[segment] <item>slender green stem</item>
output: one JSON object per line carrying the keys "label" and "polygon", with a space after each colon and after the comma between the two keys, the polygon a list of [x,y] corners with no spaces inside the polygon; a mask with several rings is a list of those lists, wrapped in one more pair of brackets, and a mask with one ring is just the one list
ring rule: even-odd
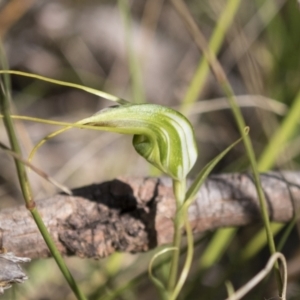
{"label": "slender green stem", "polygon": [[[31,189],[24,164],[20,160],[15,159],[15,163],[20,184],[23,196],[27,207],[31,213],[46,243],[50,251],[74,293],[79,300],[84,300],[86,299],[78,287],[61,256],[52,239],[36,208],[32,197],[32,193]],[[10,142],[12,150],[16,153],[21,156],[21,151],[10,114],[10,109],[9,104],[10,100],[9,85],[9,78],[5,75],[5,87],[1,82],[0,101],[0,105],[4,119],[3,117],[4,122]]]}
{"label": "slender green stem", "polygon": [[179,255],[180,257],[179,249],[181,241],[181,233],[180,231],[181,227],[179,224],[179,217],[177,213],[176,214],[175,222],[174,227],[174,229],[173,246],[176,247],[176,251],[173,251],[171,263],[169,279],[168,280],[168,290],[171,294],[176,284],[177,277],[178,271]]}
{"label": "slender green stem", "polygon": [[77,299],[84,300],[87,299],[79,288],[75,280],[69,270],[54,242],[50,235],[48,230],[43,221],[39,213],[36,208],[34,208],[30,210],[30,211],[38,227],[38,228],[42,235],[48,247],[58,266],[65,278],[69,284],[70,287],[73,291],[77,298]]}
{"label": "slender green stem", "polygon": [[187,254],[184,266],[177,284],[172,295],[171,294],[170,300],[176,300],[178,296],[184,285],[190,270],[193,259],[194,248],[194,244],[193,233],[187,215],[187,208],[189,207],[185,207],[184,217],[185,223],[186,232],[187,240]]}
{"label": "slender green stem", "polygon": [[[0,81],[1,86],[0,99],[0,105],[3,116],[3,121],[7,131],[11,147],[14,152],[21,155],[21,151],[14,128],[13,123],[10,116],[9,99],[10,97],[7,91]],[[15,163],[17,171],[18,178],[20,183],[22,193],[26,203],[27,208],[28,207],[32,206],[32,200],[31,196],[32,194],[25,168],[23,164],[19,161],[15,159]],[[9,82],[8,77],[4,76],[5,86],[9,86]]]}
{"label": "slender green stem", "polygon": [[[227,97],[229,102],[238,126],[241,135],[242,135],[246,151],[249,159],[253,174],[255,184],[258,195],[259,202],[261,210],[261,213],[266,232],[266,234],[270,252],[272,255],[276,253],[276,249],[269,218],[268,210],[260,179],[257,163],[252,143],[248,135],[246,135],[243,129],[245,127],[245,123],[240,109],[236,103],[234,94],[232,88],[227,80],[221,85]],[[275,263],[275,273],[280,294],[282,290],[282,283],[281,276],[278,263]]]}
{"label": "slender green stem", "polygon": [[181,209],[185,199],[186,187],[186,180],[181,181],[173,180],[173,189],[176,201],[176,213],[174,223],[174,230],[173,245],[177,250],[173,252],[171,263],[170,272],[168,283],[168,290],[171,295],[175,287],[177,279],[178,272],[178,268],[180,253],[181,235],[181,231],[184,225],[185,220],[184,219],[184,210]]}

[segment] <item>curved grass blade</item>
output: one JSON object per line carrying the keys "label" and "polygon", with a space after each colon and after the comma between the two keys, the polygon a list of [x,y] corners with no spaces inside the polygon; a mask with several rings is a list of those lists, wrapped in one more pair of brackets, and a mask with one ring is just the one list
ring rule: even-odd
{"label": "curved grass blade", "polygon": [[116,102],[120,104],[126,104],[131,103],[128,101],[110,94],[93,88],[87,87],[83,85],[77,84],[72,83],[54,79],[49,78],[44,76],[38,75],[31,73],[12,70],[0,70],[0,74],[12,74],[32,78],[51,83],[59,85],[73,88],[81,90],[86,92],[103,98],[112,101]]}

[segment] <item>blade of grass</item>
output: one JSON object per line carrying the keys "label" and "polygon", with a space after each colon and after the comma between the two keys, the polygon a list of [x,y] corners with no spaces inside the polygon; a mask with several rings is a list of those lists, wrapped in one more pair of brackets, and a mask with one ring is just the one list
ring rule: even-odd
{"label": "blade of grass", "polygon": [[[243,250],[241,254],[241,261],[244,261],[249,259],[258,253],[266,243],[265,235],[263,230],[260,230],[256,235],[252,237]],[[282,224],[278,223],[271,223],[271,229],[274,235],[280,231],[282,227]]]}
{"label": "blade of grass", "polygon": [[[233,21],[241,2],[240,0],[229,0],[223,10],[221,15],[218,19],[217,25],[215,27],[209,42],[209,49],[216,54],[218,53],[223,42],[226,34],[226,32],[231,25]],[[193,77],[189,85],[186,93],[181,105],[181,110],[184,114],[188,113],[190,107],[196,102],[198,97],[202,90],[209,72],[209,64],[205,56],[201,60]]]}
{"label": "blade of grass", "polygon": [[53,79],[39,75],[25,72],[10,70],[0,70],[0,74],[12,74],[21,76],[28,77],[40,80],[59,85],[73,88],[81,90],[86,92],[103,98],[112,101],[116,102],[120,104],[126,104],[131,103],[121,98],[115,96],[108,93],[78,84],[76,84],[59,80]]}
{"label": "blade of grass", "polygon": [[[284,147],[295,131],[298,125],[300,117],[300,91],[296,97],[288,113],[284,119],[280,127],[276,131],[269,142],[267,146],[264,150],[259,160],[258,165],[259,170],[263,172],[268,170],[276,163],[276,159]],[[262,234],[262,231],[259,231],[249,242],[245,247],[243,251],[242,258],[245,259],[249,259],[254,256],[264,247],[266,242]],[[282,229],[285,224],[280,224],[276,223],[271,225],[271,229],[274,236]],[[290,231],[289,226],[286,230]]]}
{"label": "blade of grass", "polygon": [[130,9],[128,2],[128,0],[118,0],[118,4],[120,12],[122,17],[125,33],[125,40],[127,52],[129,67],[132,84],[132,91],[134,103],[145,103],[145,95],[143,89],[141,72],[136,54],[134,50],[134,46],[132,34],[131,18]]}
{"label": "blade of grass", "polygon": [[276,159],[284,148],[284,146],[291,137],[295,132],[299,122],[300,116],[300,90],[295,99],[287,115],[284,119],[279,129],[277,129],[261,155],[258,163],[258,167],[261,172],[264,172],[268,170],[276,163]]}
{"label": "blade of grass", "polygon": [[203,270],[205,270],[209,268],[218,262],[221,257],[230,244],[236,232],[236,228],[223,228],[225,229],[217,230],[215,233],[213,237],[203,253],[199,262],[199,268]]}

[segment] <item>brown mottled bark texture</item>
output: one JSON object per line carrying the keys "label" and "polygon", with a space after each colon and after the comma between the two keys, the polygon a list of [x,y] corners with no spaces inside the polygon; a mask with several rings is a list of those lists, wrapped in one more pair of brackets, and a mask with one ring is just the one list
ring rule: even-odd
{"label": "brown mottled bark texture", "polygon": [[[141,252],[172,241],[173,232],[172,219],[174,217],[175,207],[171,180],[164,178],[120,178],[111,181],[84,187],[73,190],[73,196],[59,194],[47,199],[36,201],[37,206],[59,249],[64,255],[76,255],[82,257],[102,258],[109,255],[116,251]],[[260,210],[253,180],[251,174],[232,174],[214,175],[209,177],[199,191],[195,200],[189,209],[189,217],[194,233],[201,232],[227,226],[240,226],[261,221]],[[24,206],[18,206],[0,211],[0,217],[1,243],[4,248],[18,256],[34,258],[46,257],[50,255],[48,250],[29,213]],[[266,198],[271,220],[279,222],[289,222],[300,207],[300,172],[271,172],[261,175],[262,184]]]}

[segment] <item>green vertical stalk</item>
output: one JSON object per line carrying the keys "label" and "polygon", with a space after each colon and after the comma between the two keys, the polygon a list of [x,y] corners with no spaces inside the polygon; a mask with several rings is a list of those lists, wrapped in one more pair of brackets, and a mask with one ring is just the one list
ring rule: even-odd
{"label": "green vertical stalk", "polygon": [[78,286],[61,255],[54,242],[37,209],[35,207],[31,209],[30,210],[30,211],[38,228],[42,235],[47,245],[61,272],[64,276],[70,287],[76,296],[78,300],[86,300],[86,298]]}
{"label": "green vertical stalk", "polygon": [[[9,88],[10,84],[7,76],[4,76],[5,88],[0,80],[1,88],[0,103],[1,111],[3,115],[3,121],[7,131],[10,144],[13,151],[18,154],[21,154],[21,150],[16,136],[12,120],[11,121],[9,102],[10,96],[9,96],[7,87]],[[17,171],[18,178],[20,183],[22,193],[26,203],[26,206],[29,207],[33,206],[33,202],[31,197],[32,193],[24,165],[16,159],[14,159]]]}
{"label": "green vertical stalk", "polygon": [[[82,300],[86,299],[80,290],[71,274],[51,237],[41,217],[36,208],[33,200],[32,193],[28,178],[25,167],[23,163],[16,159],[14,159],[20,184],[22,192],[27,208],[31,213],[47,245],[50,251],[53,256],[59,267],[77,298],[77,299]],[[4,123],[6,128],[9,139],[11,145],[11,149],[16,153],[21,156],[21,151],[15,131],[13,123],[10,114],[10,96],[9,89],[10,85],[8,76],[4,76],[5,87],[0,80],[1,87],[0,96],[0,106],[3,116]]]}
{"label": "green vertical stalk", "polygon": [[181,238],[181,231],[184,225],[185,219],[185,214],[184,209],[181,209],[185,199],[186,187],[186,180],[181,181],[173,180],[173,189],[175,197],[176,203],[176,211],[174,223],[174,228],[173,247],[177,248],[173,253],[171,261],[170,273],[168,283],[168,291],[171,295],[175,287],[177,279],[178,273],[178,267],[180,254]]}

